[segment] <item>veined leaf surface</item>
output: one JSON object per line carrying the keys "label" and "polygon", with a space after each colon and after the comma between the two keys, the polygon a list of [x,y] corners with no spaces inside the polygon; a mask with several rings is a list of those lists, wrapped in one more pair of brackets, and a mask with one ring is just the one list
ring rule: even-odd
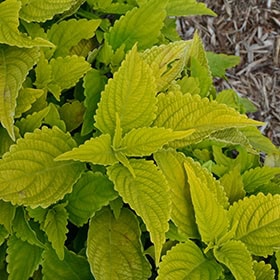
{"label": "veined leaf surface", "polygon": [[82,19],[78,20],[74,19],[71,19],[67,21],[61,21],[60,23],[54,24],[48,32],[48,39],[57,46],[54,52],[54,56],[56,57],[69,55],[70,49],[74,46],[78,44],[82,39],[89,39],[93,37],[97,28],[101,22],[101,20],[90,20]]}
{"label": "veined leaf surface", "polygon": [[160,31],[163,26],[163,22],[166,16],[165,8],[168,0],[154,0],[154,1],[145,3],[139,8],[136,7],[130,11],[129,11],[116,22],[106,35],[107,40],[114,50],[116,50],[124,44],[125,46],[125,50],[131,49],[136,42],[138,45],[139,49],[146,49],[154,45],[158,40],[159,34],[160,36]]}
{"label": "veined leaf surface", "polygon": [[[33,39],[25,34],[20,32],[18,29],[19,25],[19,11],[21,6],[21,2],[16,0],[6,0],[0,3],[0,43],[6,44],[12,46],[22,47],[27,48],[31,48],[36,46],[47,47],[55,47],[52,43],[46,40],[41,38],[37,38]],[[20,59],[20,56],[16,57]]]}
{"label": "veined leaf surface", "polygon": [[62,13],[68,10],[74,5],[76,4],[77,0],[25,0],[20,11],[20,17],[28,22],[36,21],[37,22],[44,22],[53,18],[55,16],[54,15]]}
{"label": "veined leaf surface", "polygon": [[[186,159],[184,163],[185,168],[188,176],[188,180],[190,187],[192,201],[194,208],[196,221],[201,237],[202,241],[208,244],[211,243],[216,243],[227,231],[229,222],[227,218],[226,211],[223,207],[224,201],[217,196],[217,191],[221,192],[221,186],[219,186],[212,176],[212,174],[202,167],[197,163],[190,159]],[[216,189],[216,193],[212,191]]]}
{"label": "veined leaf surface", "polygon": [[199,235],[195,221],[195,217],[192,203],[191,198],[189,186],[187,182],[187,178],[185,170],[183,164],[186,158],[182,153],[178,153],[175,151],[170,149],[168,150],[161,150],[154,154],[155,159],[157,164],[160,168],[167,180],[170,186],[172,206],[171,218],[177,227],[179,231],[183,233],[190,238],[195,238],[199,237]]}
{"label": "veined leaf surface", "polygon": [[280,248],[280,196],[276,195],[272,196],[271,194],[265,195],[260,193],[256,196],[247,197],[233,204],[233,206],[229,208],[228,216],[231,228],[235,227],[235,233],[234,238],[243,242],[251,253],[258,256],[266,256],[271,254]]}
{"label": "veined leaf surface", "polygon": [[210,101],[205,98],[201,98],[197,95],[193,96],[189,94],[183,94],[177,91],[178,92],[170,92],[167,94],[160,94],[158,97],[158,114],[153,124],[156,126],[161,127],[171,128],[176,131],[179,130],[195,129],[195,132],[184,140],[175,141],[173,145],[184,146],[201,141],[201,140],[209,135],[213,132],[219,130],[232,127],[257,126],[263,123],[249,119],[244,115],[240,114],[233,109],[214,101]]}
{"label": "veined leaf surface", "polygon": [[155,118],[156,106],[156,86],[152,71],[146,62],[143,61],[137,51],[135,46],[127,55],[124,61],[112,79],[110,79],[103,92],[101,95],[101,100],[98,107],[95,118],[95,125],[99,130],[112,136],[114,134],[116,125],[116,112],[119,115],[121,127],[125,133],[132,129],[150,125]]}
{"label": "veined leaf surface", "polygon": [[15,216],[16,211],[16,207],[11,204],[11,203],[0,200],[0,214],[1,212],[0,219],[0,224],[4,226],[7,231],[11,233],[12,227],[12,223]]}
{"label": "veined leaf surface", "polygon": [[168,220],[170,219],[171,207],[171,201],[168,183],[163,175],[151,161],[131,159],[129,162],[135,173],[135,177],[131,174],[127,168],[120,164],[116,164],[108,168],[108,173],[109,177],[114,183],[115,188],[126,203],[130,205],[143,220],[151,236],[151,240],[155,246],[156,263],[158,264],[163,243],[165,242],[165,233],[169,229]]}
{"label": "veined leaf surface", "polygon": [[252,257],[246,247],[242,242],[234,240],[230,240],[219,248],[214,248],[214,254],[218,261],[222,263],[228,267],[232,273],[236,280],[256,280],[254,273],[253,268],[253,262]]}
{"label": "veined leaf surface", "polygon": [[200,248],[196,246],[193,242],[189,240],[184,243],[180,243],[175,246],[169,251],[168,251],[166,256],[164,256],[162,261],[159,266],[159,274],[156,280],[160,280],[189,279],[187,280],[197,279],[210,280],[217,279],[221,276],[222,272],[222,267],[214,260],[209,259],[202,253]]}
{"label": "veined leaf surface", "polygon": [[41,206],[45,208],[52,204],[58,200],[63,198],[65,194],[71,191],[72,186],[79,177],[84,165],[70,161],[71,162],[55,162],[54,159],[60,154],[71,149],[76,145],[68,133],[67,135],[56,127],[49,129],[43,126],[42,130],[36,130],[32,133],[26,133],[24,138],[17,141],[17,144],[13,145],[8,153],[6,153],[0,161],[0,197],[5,201],[10,201],[14,204],[16,204],[34,207]]}
{"label": "veined leaf surface", "polygon": [[[2,124],[7,130],[11,138],[15,141],[14,127],[13,127],[16,105],[16,100],[20,89],[29,71],[33,66],[36,62],[39,56],[39,53],[37,48],[26,49],[6,46],[1,46],[0,51],[0,120]],[[1,3],[0,5],[0,14],[1,12]]]}
{"label": "veined leaf surface", "polygon": [[257,280],[275,280],[275,270],[273,269],[272,268],[270,264],[267,264],[263,261],[259,261],[261,262],[254,261],[253,263],[253,267],[255,275]]}
{"label": "veined leaf surface", "polygon": [[111,136],[107,134],[104,134],[98,137],[92,138],[81,145],[79,147],[60,155],[55,160],[75,160],[83,162],[90,162],[94,164],[111,165],[118,162],[118,161],[111,146],[112,144]]}
{"label": "veined leaf surface", "polygon": [[92,272],[96,280],[111,279],[133,279],[137,280],[148,279],[151,273],[149,263],[144,256],[142,245],[140,242],[140,231],[139,224],[135,215],[130,210],[123,208],[118,219],[115,218],[112,212],[109,208],[104,208],[92,218],[90,222],[87,245],[87,254],[91,269]]}
{"label": "veined leaf surface", "polygon": [[84,224],[99,210],[104,206],[108,205],[110,201],[111,201],[118,197],[118,193],[114,190],[112,182],[105,176],[100,173],[86,172],[81,177],[73,187],[73,191],[68,195],[67,194],[66,198],[68,202],[66,208],[69,214],[69,218],[71,222],[78,226],[82,226]]}
{"label": "veined leaf surface", "polygon": [[124,137],[121,142],[121,147],[123,152],[128,156],[146,156],[150,155],[158,150],[163,147],[163,145],[167,144],[168,142],[187,137],[194,132],[194,130],[182,131],[172,131],[172,129],[168,129],[155,127],[142,127],[144,128],[133,129],[127,133]]}

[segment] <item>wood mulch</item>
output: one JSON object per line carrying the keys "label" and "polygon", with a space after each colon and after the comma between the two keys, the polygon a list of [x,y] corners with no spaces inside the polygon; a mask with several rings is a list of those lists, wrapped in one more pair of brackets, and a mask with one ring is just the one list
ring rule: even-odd
{"label": "wood mulch", "polygon": [[241,62],[239,66],[227,72],[227,81],[223,80],[218,80],[216,84],[219,91],[228,88],[232,88],[242,96],[246,96],[250,98],[258,109],[259,111],[249,116],[263,121],[267,124],[261,128],[262,132],[267,136],[278,146],[280,146],[280,0],[204,0],[208,7],[217,13],[218,17],[202,16],[179,18],[179,31],[184,39],[191,39],[197,29],[204,42],[206,50],[214,51],[218,53],[234,54],[241,57]]}

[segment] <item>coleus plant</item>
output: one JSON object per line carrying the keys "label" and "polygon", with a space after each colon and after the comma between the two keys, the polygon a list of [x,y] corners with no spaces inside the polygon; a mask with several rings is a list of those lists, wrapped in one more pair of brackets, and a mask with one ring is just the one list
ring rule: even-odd
{"label": "coleus plant", "polygon": [[181,41],[176,31],[176,17],[201,14],[216,15],[203,4],[192,0],[89,0],[33,1],[1,0],[0,5],[0,243],[0,279],[7,279],[217,279],[276,279],[280,264],[280,241],[279,150],[256,129],[263,124],[244,115],[255,107],[231,89],[216,93],[213,81],[215,77],[225,78],[225,70],[239,63],[238,57],[206,52],[198,35],[188,41]]}

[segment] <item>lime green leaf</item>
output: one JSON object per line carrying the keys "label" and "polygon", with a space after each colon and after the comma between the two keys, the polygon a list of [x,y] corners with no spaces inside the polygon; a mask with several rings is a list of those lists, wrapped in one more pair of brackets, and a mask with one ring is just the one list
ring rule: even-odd
{"label": "lime green leaf", "polygon": [[50,83],[52,80],[52,70],[50,65],[49,65],[48,61],[45,57],[43,52],[41,52],[41,54],[36,66],[35,70],[36,76],[36,80],[34,83],[35,86],[40,89],[46,89],[49,82]]}
{"label": "lime green leaf", "polygon": [[74,102],[67,102],[62,105],[59,109],[59,113],[66,126],[67,131],[72,131],[79,127],[82,124],[83,120],[83,115],[85,111],[85,109],[82,103],[77,100],[72,101]]}
{"label": "lime green leaf", "polygon": [[64,133],[57,128],[49,129],[43,126],[42,130],[37,130],[33,133],[26,133],[24,139],[19,139],[15,145],[11,147],[10,152],[6,153],[0,161],[0,195],[1,199],[12,202],[12,204],[16,204],[34,207],[41,206],[45,208],[54,203],[58,200],[63,198],[65,194],[70,192],[73,185],[80,175],[83,169],[83,165],[73,162],[63,163],[65,162],[55,162],[54,159],[60,154],[72,149],[76,144],[69,134]]}
{"label": "lime green leaf", "polygon": [[178,85],[179,85],[182,92],[183,93],[190,93],[191,95],[195,95],[195,94],[199,95],[200,93],[200,84],[198,78],[185,76],[180,80],[177,81]]}
{"label": "lime green leaf", "polygon": [[19,239],[14,236],[10,236],[8,241],[7,258],[8,265],[7,270],[9,274],[9,279],[17,280],[28,279],[33,275],[34,271],[38,268],[41,261],[41,257],[43,250],[35,245],[32,245],[25,241]]}
{"label": "lime green leaf", "polygon": [[172,81],[179,77],[182,71],[185,66],[187,56],[187,52],[191,45],[191,41],[178,41],[165,45],[155,46],[151,49],[147,49],[142,55],[144,59],[150,66],[156,79],[157,87],[157,91],[159,92],[163,90],[170,85]]}
{"label": "lime green leaf", "polygon": [[167,7],[167,12],[169,16],[180,16],[201,15],[205,15],[216,16],[216,13],[211,10],[212,9],[207,8],[205,4],[203,3],[199,3],[198,4],[196,0],[169,0]]}
{"label": "lime green leaf", "polygon": [[104,134],[100,136],[89,140],[88,140],[83,144],[79,146],[79,147],[60,155],[55,160],[76,160],[84,162],[90,162],[94,164],[111,165],[118,162],[118,161],[111,146],[111,138],[109,134]]}
{"label": "lime green leaf", "polygon": [[208,244],[215,243],[227,232],[228,226],[228,221],[226,211],[223,207],[224,203],[224,197],[222,201],[217,195],[219,191],[221,195],[221,188],[210,172],[202,167],[197,163],[190,159],[186,159],[184,163],[185,168],[188,176],[188,180],[190,187],[192,201],[194,208],[196,221],[201,237],[202,241]]}
{"label": "lime green leaf", "polygon": [[99,210],[104,206],[108,205],[110,201],[115,199],[118,195],[116,191],[114,190],[112,182],[105,176],[100,173],[86,172],[88,173],[84,173],[77,183],[73,186],[73,190],[70,194],[66,196],[68,203],[66,207],[71,222],[78,226],[82,226],[84,224]]}
{"label": "lime green leaf", "polygon": [[159,127],[171,128],[176,131],[195,129],[195,132],[187,138],[183,140],[176,141],[177,146],[185,146],[200,141],[215,131],[232,127],[253,126],[262,125],[262,123],[249,119],[244,115],[240,114],[233,109],[214,101],[210,101],[205,98],[201,98],[197,95],[193,96],[188,93],[184,95],[180,92],[171,93],[158,95],[158,113],[153,125]]}
{"label": "lime green leaf", "polygon": [[93,279],[91,274],[89,265],[86,259],[83,257],[74,253],[74,252],[70,251],[65,248],[64,255],[64,259],[62,260],[58,259],[56,252],[51,248],[49,248],[44,251],[43,256],[42,269],[44,280],[51,280],[55,279],[66,280],[85,280],[83,279],[91,280]]}
{"label": "lime green leaf", "polygon": [[[11,138],[15,140],[14,130],[13,126],[16,106],[16,101],[18,94],[18,92],[22,85],[29,71],[33,66],[36,62],[39,56],[38,48],[27,49],[17,48],[15,47],[1,46],[0,51],[0,120],[2,124],[7,130]],[[1,10],[1,5],[4,4],[0,4],[0,12]],[[6,2],[10,2],[5,0],[4,5]],[[20,2],[14,1],[18,4]]]}
{"label": "lime green leaf", "polygon": [[276,258],[276,262],[278,270],[278,279],[280,276],[280,251],[278,250],[275,254]]}
{"label": "lime green leaf", "polygon": [[224,176],[220,178],[220,181],[223,186],[228,198],[231,205],[234,201],[238,201],[240,199],[244,198],[244,197],[246,193],[244,189],[244,186],[240,172],[240,166],[237,165],[232,168],[229,172],[223,175]]}
{"label": "lime green leaf", "polygon": [[176,280],[187,279],[197,279],[210,280],[217,279],[221,276],[222,272],[222,267],[217,263],[213,260],[207,258],[201,251],[199,247],[190,240],[184,243],[180,243],[175,246],[169,251],[168,251],[166,256],[163,257],[162,261],[159,266],[159,274],[156,280],[171,280],[178,279]]}
{"label": "lime green leaf", "polygon": [[[6,0],[0,3],[0,43],[6,44],[12,46],[31,48],[36,46],[47,47],[55,47],[52,43],[46,40],[41,38],[37,38],[33,39],[25,34],[20,32],[18,29],[19,25],[19,11],[21,6],[21,2],[16,0]],[[16,57],[19,58],[20,56]]]}
{"label": "lime green leaf", "polygon": [[240,130],[246,137],[249,141],[249,142],[256,150],[264,152],[268,154],[277,153],[279,153],[279,151],[277,147],[271,142],[269,138],[265,137],[256,127],[246,127],[244,128],[240,128]]}
{"label": "lime green leaf", "polygon": [[71,19],[67,21],[62,21],[58,23],[53,25],[48,32],[48,39],[57,46],[54,52],[54,57],[64,56],[69,55],[70,49],[74,46],[78,44],[82,39],[89,39],[93,37],[97,28],[101,22],[101,20],[90,20],[82,19],[78,20],[74,19]]}
{"label": "lime green leaf", "polygon": [[75,86],[79,79],[83,77],[86,72],[91,69],[90,64],[83,59],[85,58],[74,55],[72,56],[68,56],[63,58],[59,57],[50,61],[51,71],[51,77],[52,77],[51,81],[47,86],[48,90],[55,96],[58,101],[62,90],[71,88],[71,87]]}
{"label": "lime green leaf", "polygon": [[63,261],[64,255],[64,243],[66,239],[66,235],[68,231],[67,227],[67,222],[68,214],[66,210],[63,205],[59,204],[51,208],[48,212],[45,218],[44,223],[42,227],[48,237],[48,239],[51,243],[53,248],[56,252],[59,259]]}
{"label": "lime green leaf", "polygon": [[140,229],[138,221],[135,215],[130,210],[123,208],[118,219],[115,219],[114,214],[107,208],[105,208],[97,213],[91,220],[88,234],[87,251],[88,260],[90,264],[92,272],[96,280],[107,279],[140,279],[138,280],[148,279],[151,274],[150,266],[147,260],[144,256],[142,246],[140,242]]}
{"label": "lime green leaf", "polygon": [[25,118],[21,118],[18,122],[17,120],[16,125],[20,130],[21,135],[23,135],[27,132],[33,132],[36,128],[40,128],[42,126],[44,118],[47,116],[50,110],[50,107],[47,107],[42,110],[37,112],[35,112],[31,115],[27,115],[27,117]]}
{"label": "lime green leaf", "polygon": [[213,76],[216,77],[218,77],[225,78],[226,70],[229,68],[231,68],[238,65],[240,62],[240,57],[232,55],[221,54],[217,54],[213,52],[206,52],[206,54],[209,66]]}
{"label": "lime green leaf", "polygon": [[29,22],[35,21],[38,22],[44,22],[51,19],[57,14],[63,13],[64,12],[70,9],[77,1],[75,0],[54,0],[56,1],[51,0],[45,1],[47,0],[25,0],[20,11],[20,17],[26,21]]}
{"label": "lime green leaf", "polygon": [[256,280],[254,273],[253,268],[253,261],[251,256],[245,245],[241,241],[231,240],[218,248],[214,248],[214,254],[217,260],[221,263],[227,266],[235,278],[237,280]]}
{"label": "lime green leaf", "polygon": [[2,155],[8,151],[10,146],[13,144],[14,144],[14,142],[10,137],[6,129],[4,128],[0,125],[0,144],[1,142],[0,149],[0,157],[1,159]]}
{"label": "lime green leaf", "polygon": [[[0,225],[0,246],[4,243],[6,239],[9,235],[9,233],[6,229],[1,223]],[[0,273],[2,273],[2,265],[0,268]]]}
{"label": "lime green leaf", "polygon": [[187,182],[186,173],[184,169],[183,163],[186,157],[184,155],[173,150],[161,150],[155,154],[154,157],[158,165],[166,178],[170,186],[172,203],[172,207],[171,218],[172,220],[178,228],[179,232],[183,233],[187,236],[191,238],[195,238],[199,237],[195,220],[194,212],[192,203],[191,199],[189,186]]}
{"label": "lime green leaf", "polygon": [[163,243],[165,242],[165,233],[168,229],[168,220],[170,219],[171,205],[171,201],[168,183],[163,175],[151,161],[131,159],[129,162],[133,169],[135,174],[135,177],[131,174],[127,168],[119,164],[116,164],[108,168],[108,173],[109,177],[114,183],[115,188],[126,203],[130,205],[143,220],[151,236],[151,240],[155,246],[156,263],[158,264]]}
{"label": "lime green leaf", "polygon": [[7,231],[11,233],[12,227],[12,223],[14,219],[16,211],[16,207],[14,207],[11,203],[0,200],[0,214],[1,212],[0,219],[0,224],[4,226]]}
{"label": "lime green leaf", "polygon": [[44,92],[42,89],[26,88],[22,88],[19,92],[16,102],[15,117],[15,118],[19,118],[20,116],[31,108],[33,103],[41,96],[45,93]]}
{"label": "lime green leaf", "polygon": [[278,167],[273,168],[271,167],[265,166],[263,167],[259,167],[252,169],[246,171],[242,176],[242,178],[244,185],[245,190],[249,193],[255,193],[262,190],[262,187],[270,183],[275,177],[280,175],[280,168]]}
{"label": "lime green leaf", "polygon": [[28,207],[27,210],[28,211],[28,215],[34,219],[34,221],[39,222],[40,224],[44,224],[43,223],[46,217],[48,212],[48,208],[44,209],[45,208],[38,207],[31,209],[33,208]]}
{"label": "lime green leaf", "polygon": [[230,89],[226,89],[218,93],[216,100],[217,102],[225,104],[235,109],[240,112],[242,111],[240,100],[240,98],[236,92],[234,90]]}
{"label": "lime green leaf", "polygon": [[107,81],[107,78],[103,75],[99,71],[95,69],[90,69],[92,70],[88,71],[84,77],[84,83],[83,83],[85,99],[84,104],[86,108],[86,111],[85,111],[83,124],[81,132],[82,135],[85,135],[93,131],[94,127],[94,117],[97,107],[97,105],[100,99],[101,93],[104,88]]}
{"label": "lime green leaf", "polygon": [[202,97],[205,97],[209,95],[209,92],[212,86],[212,77],[210,71],[209,73],[208,65],[206,66],[201,65],[199,61],[195,57],[191,57],[190,67],[191,75],[194,79],[195,77],[199,83],[200,93],[198,94]]}
{"label": "lime green leaf", "polygon": [[17,207],[16,213],[13,222],[12,226],[13,230],[15,233],[16,237],[22,239],[20,240],[25,241],[32,245],[43,248],[44,244],[41,243],[37,237],[36,233],[31,227],[27,219],[25,210],[21,207]]}
{"label": "lime green leaf", "polygon": [[63,120],[61,120],[60,115],[58,111],[58,108],[60,108],[52,103],[51,103],[47,106],[49,107],[49,111],[47,115],[44,119],[43,123],[50,126],[51,127],[57,126],[59,128],[63,131],[66,132],[66,126]]}
{"label": "lime green leaf", "polygon": [[121,143],[122,151],[128,156],[147,156],[157,151],[161,148],[166,144],[171,141],[184,138],[188,136],[193,133],[193,130],[183,131],[173,131],[170,129],[161,128],[153,127],[142,127],[144,128],[133,129],[124,136]]}
{"label": "lime green leaf", "polygon": [[114,134],[116,123],[116,113],[118,113],[121,121],[121,127],[125,133],[133,128],[137,128],[145,126],[149,126],[155,117],[156,107],[156,87],[154,78],[151,69],[141,58],[137,52],[136,46],[129,53],[119,69],[111,80],[107,84],[101,98],[95,117],[95,125],[99,130],[112,136]]}
{"label": "lime green leaf", "polygon": [[105,36],[109,44],[116,50],[124,44],[125,46],[125,50],[129,50],[137,42],[139,49],[146,49],[152,46],[158,42],[158,38],[160,34],[160,31],[163,26],[163,22],[166,16],[166,12],[165,9],[167,0],[154,0],[154,1],[145,3],[139,8],[135,7],[135,8],[128,12],[118,20]]}
{"label": "lime green leaf", "polygon": [[235,228],[235,239],[240,240],[244,243],[252,254],[260,256],[266,256],[271,254],[280,248],[280,219],[279,215],[280,211],[280,196],[276,195],[272,196],[271,194],[265,195],[260,193],[256,196],[247,197],[235,203],[230,207],[228,215],[230,222],[231,228]]}
{"label": "lime green leaf", "polygon": [[259,261],[261,262],[254,261],[253,264],[253,269],[255,274],[256,280],[274,280],[275,278],[275,270],[273,269],[272,268],[270,264],[267,264],[263,261]]}
{"label": "lime green leaf", "polygon": [[206,53],[204,49],[204,45],[202,40],[199,36],[197,32],[195,32],[195,33],[191,42],[192,42],[188,55],[188,57],[193,58],[195,58],[200,65],[206,68],[208,68],[209,72],[209,76],[211,76],[211,73],[209,67],[207,58]]}

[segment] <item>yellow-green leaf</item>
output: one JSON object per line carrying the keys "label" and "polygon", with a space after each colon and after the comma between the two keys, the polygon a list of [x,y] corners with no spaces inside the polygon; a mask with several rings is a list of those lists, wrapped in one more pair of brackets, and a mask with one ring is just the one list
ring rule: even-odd
{"label": "yellow-green leaf", "polygon": [[214,101],[210,101],[206,98],[202,98],[198,95],[184,94],[178,92],[170,92],[167,94],[160,94],[158,97],[158,114],[153,124],[156,126],[161,127],[171,128],[176,131],[192,129],[196,129],[194,133],[185,139],[173,142],[178,146],[184,146],[201,141],[203,139],[215,131],[227,128],[234,127],[255,126],[262,125],[262,123],[254,120],[248,119],[247,116],[239,114],[237,111],[222,104],[220,104]]}
{"label": "yellow-green leaf", "polygon": [[[14,128],[13,126],[16,107],[16,100],[18,96],[19,89],[20,89],[29,71],[33,66],[36,62],[39,56],[39,53],[37,48],[26,49],[6,46],[0,46],[0,120],[2,124],[7,130],[11,138],[15,140]],[[1,10],[1,3],[0,5],[0,12]]]}
{"label": "yellow-green leaf", "polygon": [[180,243],[175,246],[170,250],[167,253],[163,258],[159,266],[159,274],[156,280],[188,280],[199,279],[208,280],[219,279],[222,273],[222,267],[214,260],[209,259],[202,253],[200,248],[196,244],[189,240],[184,243]]}
{"label": "yellow-green leaf", "polygon": [[14,204],[29,206],[33,207],[41,206],[45,208],[63,198],[65,194],[70,192],[75,181],[79,178],[80,174],[84,167],[80,163],[76,163],[72,161],[68,162],[55,162],[54,159],[59,155],[73,148],[76,144],[69,134],[66,134],[56,127],[49,129],[43,126],[42,130],[37,129],[32,133],[26,133],[24,139],[19,139],[15,145],[11,146],[10,151],[6,153],[0,161],[0,198],[5,201],[9,201]]}
{"label": "yellow-green leaf", "polygon": [[38,37],[33,39],[25,34],[20,32],[18,29],[19,25],[19,11],[21,7],[21,2],[16,0],[6,0],[0,3],[0,42],[12,46],[31,48],[36,46],[49,47],[55,47],[52,43],[44,39]]}
{"label": "yellow-green leaf", "polygon": [[234,240],[230,240],[218,248],[214,248],[214,254],[217,260],[221,263],[227,266],[235,278],[237,280],[256,280],[254,273],[253,268],[253,262],[252,257],[250,253],[242,242]]}
{"label": "yellow-green leaf", "polygon": [[273,269],[272,268],[270,264],[267,264],[263,261],[259,261],[261,262],[254,261],[253,264],[253,269],[255,274],[256,280],[275,280],[275,270]]}
{"label": "yellow-green leaf", "polygon": [[3,225],[8,232],[11,232],[12,228],[12,223],[15,216],[16,211],[16,207],[11,204],[11,203],[0,200],[0,214],[1,212],[0,219],[0,224]]}
{"label": "yellow-green leaf", "polygon": [[178,153],[175,151],[170,149],[168,150],[161,150],[157,152],[154,156],[156,162],[166,178],[170,186],[172,205],[171,219],[175,224],[178,228],[179,232],[181,232],[190,238],[195,238],[199,237],[199,235],[195,221],[194,211],[191,199],[189,186],[187,182],[186,172],[184,168],[183,163],[186,158],[182,153]]}
{"label": "yellow-green leaf", "polygon": [[134,128],[138,128],[144,126],[149,127],[155,117],[156,107],[156,86],[152,71],[146,62],[143,61],[137,51],[135,46],[127,55],[119,70],[114,75],[113,79],[110,79],[101,96],[101,100],[98,106],[95,118],[95,125],[99,130],[112,136],[115,132],[116,120],[116,113],[118,113],[121,123],[121,127],[125,133]]}
{"label": "yellow-green leaf", "polygon": [[156,263],[158,264],[163,243],[165,242],[165,234],[169,228],[168,221],[170,219],[171,207],[171,201],[168,184],[165,178],[152,161],[131,159],[129,162],[134,171],[135,177],[130,173],[128,169],[120,164],[116,164],[108,168],[108,173],[109,177],[114,183],[115,188],[126,203],[130,205],[143,220],[147,228],[150,233],[151,239],[155,246],[155,251]]}
{"label": "yellow-green leaf", "polygon": [[116,219],[109,208],[104,208],[91,219],[89,229],[87,243],[87,254],[93,275],[96,280],[111,279],[121,280],[124,279],[133,279],[138,280],[148,279],[151,274],[150,264],[144,256],[142,245],[140,242],[140,232],[139,223],[135,215],[130,210],[123,208],[121,211],[120,216]]}
{"label": "yellow-green leaf", "polygon": [[20,17],[26,21],[29,22],[35,21],[38,22],[44,22],[53,18],[56,14],[60,14],[68,10],[73,6],[76,4],[77,0],[26,0],[21,2],[24,2],[20,11]]}
{"label": "yellow-green leaf", "polygon": [[260,193],[256,196],[247,197],[233,204],[228,213],[228,217],[230,221],[230,227],[235,229],[235,233],[234,238],[243,242],[251,253],[258,256],[266,256],[271,254],[280,248],[280,196],[276,195],[272,196],[271,194],[265,195]]}
{"label": "yellow-green leaf", "polygon": [[111,165],[118,162],[118,161],[111,146],[112,143],[110,135],[104,134],[98,137],[92,138],[81,145],[79,147],[60,155],[55,159],[59,161],[62,160],[75,160],[83,162],[90,162],[94,164]]}
{"label": "yellow-green leaf", "polygon": [[214,179],[212,175],[209,171],[193,161],[193,160],[189,158],[185,160],[184,165],[188,176],[188,180],[190,187],[191,196],[195,214],[196,221],[198,228],[202,241],[208,244],[215,243],[227,232],[229,223],[227,216],[226,211],[223,207],[225,204],[225,197],[223,194],[223,190],[219,183]]}

